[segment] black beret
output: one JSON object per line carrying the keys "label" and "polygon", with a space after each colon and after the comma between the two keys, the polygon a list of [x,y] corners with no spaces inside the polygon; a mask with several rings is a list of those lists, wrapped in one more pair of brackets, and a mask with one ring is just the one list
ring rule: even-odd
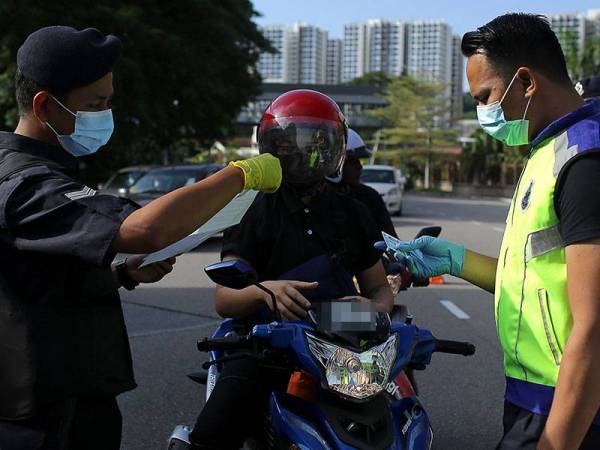
{"label": "black beret", "polygon": [[96,29],[90,28],[79,31],[71,27],[63,26],[51,26],[40,29],[29,35],[17,52],[17,66],[25,77],[34,81],[41,87],[63,92],[88,85],[101,78],[111,71],[121,53],[121,41],[114,35],[104,35]]}

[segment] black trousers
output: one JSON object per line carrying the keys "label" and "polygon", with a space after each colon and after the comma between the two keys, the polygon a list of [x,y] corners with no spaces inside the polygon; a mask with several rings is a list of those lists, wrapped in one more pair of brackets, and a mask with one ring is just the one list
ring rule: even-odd
{"label": "black trousers", "polygon": [[289,377],[289,373],[263,367],[255,360],[249,359],[241,359],[225,363],[218,380],[208,401],[205,405],[198,418],[190,437],[194,449],[203,450],[232,450],[241,448],[245,440],[254,436],[263,429],[265,413],[271,392],[276,388],[284,387]]}
{"label": "black trousers", "polygon": [[35,417],[22,421],[0,421],[0,450],[119,450],[121,441],[122,417],[115,398],[111,397],[80,397],[43,408]]}
{"label": "black trousers", "polygon": [[[509,402],[505,402],[503,423],[504,427],[504,435],[495,450],[535,450],[548,418],[523,409]],[[600,427],[592,425],[579,449],[582,450],[600,450]]]}

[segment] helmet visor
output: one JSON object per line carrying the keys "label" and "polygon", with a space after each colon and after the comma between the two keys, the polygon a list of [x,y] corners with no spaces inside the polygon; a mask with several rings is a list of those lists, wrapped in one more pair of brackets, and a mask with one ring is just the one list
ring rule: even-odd
{"label": "helmet visor", "polygon": [[270,153],[279,158],[282,166],[284,182],[299,186],[309,186],[317,183],[338,170],[343,162],[346,133],[344,125],[338,122],[307,117],[292,117],[272,119],[261,122],[258,138],[259,153]]}

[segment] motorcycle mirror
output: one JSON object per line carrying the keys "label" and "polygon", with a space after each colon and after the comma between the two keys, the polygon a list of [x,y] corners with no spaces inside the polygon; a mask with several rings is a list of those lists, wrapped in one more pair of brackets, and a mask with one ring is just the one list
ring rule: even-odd
{"label": "motorcycle mirror", "polygon": [[242,289],[256,283],[258,279],[258,277],[255,271],[250,265],[243,261],[239,260],[228,260],[206,266],[204,270],[208,277],[217,284],[234,289]]}
{"label": "motorcycle mirror", "polygon": [[415,237],[415,239],[424,236],[428,236],[437,237],[440,235],[442,228],[439,226],[431,226],[429,227],[425,227],[421,229]]}

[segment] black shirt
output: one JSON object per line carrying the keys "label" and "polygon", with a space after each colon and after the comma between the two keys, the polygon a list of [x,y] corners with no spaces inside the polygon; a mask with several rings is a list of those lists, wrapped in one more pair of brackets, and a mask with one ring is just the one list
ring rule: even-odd
{"label": "black shirt", "polygon": [[[35,380],[34,389],[37,403],[79,395],[116,394],[134,387],[130,350],[118,293],[113,284],[110,263],[115,255],[108,249],[123,220],[137,207],[127,199],[100,194],[76,180],[78,160],[59,147],[11,133],[0,133],[0,163],[14,156],[34,156],[48,162],[24,169],[0,183],[0,339],[10,345],[0,346],[0,379],[13,374],[21,380]],[[0,401],[19,390],[5,383],[0,388]],[[32,357],[21,366],[10,355],[25,354]],[[21,329],[14,318],[18,314],[26,324]]]}
{"label": "black shirt", "polygon": [[589,150],[585,153],[575,157],[562,171],[555,190],[555,201],[556,211],[560,221],[560,232],[564,246],[576,243],[600,238],[600,149],[596,150]]}
{"label": "black shirt", "polygon": [[384,232],[396,238],[397,236],[391,217],[381,196],[376,190],[362,183],[357,186],[344,186],[342,189],[354,198],[361,202],[368,208],[375,223],[379,230]]}
{"label": "black shirt", "polygon": [[278,279],[281,275],[318,256],[325,254],[340,256],[344,268],[354,275],[374,266],[380,260],[380,252],[373,247],[373,243],[381,239],[380,231],[371,218],[368,210],[364,205],[348,196],[335,192],[328,187],[305,204],[286,187],[282,187],[279,191],[273,194],[259,194],[239,225],[227,230],[224,234],[222,256],[237,255],[248,261],[257,272],[261,281]]}

